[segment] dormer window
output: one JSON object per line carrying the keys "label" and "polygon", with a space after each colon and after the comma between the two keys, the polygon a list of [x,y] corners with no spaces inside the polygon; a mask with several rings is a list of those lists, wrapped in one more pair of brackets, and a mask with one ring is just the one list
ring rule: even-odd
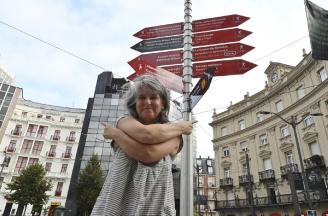
{"label": "dormer window", "polygon": [[278,79],[278,75],[275,71],[273,74],[272,72],[271,78],[271,82],[275,83]]}

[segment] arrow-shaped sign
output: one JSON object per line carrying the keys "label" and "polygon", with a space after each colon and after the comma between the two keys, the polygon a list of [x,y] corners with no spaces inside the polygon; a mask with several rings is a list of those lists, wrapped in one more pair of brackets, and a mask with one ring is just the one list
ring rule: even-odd
{"label": "arrow-shaped sign", "polygon": [[[224,16],[197,20],[193,21],[192,25],[193,27],[193,32],[211,31],[214,30],[226,28],[230,28],[238,26],[249,19],[249,17],[238,15],[232,15]],[[183,34],[183,21],[178,23],[169,24],[150,27],[145,28],[138,32],[134,34],[134,36],[143,39],[148,39],[152,38],[169,36]]]}
{"label": "arrow-shaped sign", "polygon": [[182,93],[183,88],[182,77],[174,74],[164,69],[150,64],[142,60],[141,60],[132,65],[136,72],[127,77],[129,80],[133,80],[137,77],[145,74],[149,74],[152,75],[160,81],[163,85],[169,89],[170,89],[179,93]]}
{"label": "arrow-shaped sign", "polygon": [[209,88],[215,71],[217,69],[214,67],[209,67],[211,68],[207,68],[198,82],[193,89],[190,94],[191,100],[191,107],[190,105],[191,111],[199,101]]}
{"label": "arrow-shaped sign", "polygon": [[[230,29],[224,30],[199,33],[194,34],[192,40],[192,46],[202,46],[221,43],[235,42],[240,40],[248,36],[252,32],[236,28],[234,29]],[[181,35],[179,36],[175,36],[167,37],[152,39],[144,40],[138,43],[131,47],[133,49],[140,52],[149,52],[165,50],[183,48],[183,36]]]}
{"label": "arrow-shaped sign", "polygon": [[[216,69],[214,75],[215,76],[239,75],[245,73],[253,68],[257,66],[257,65],[247,61],[239,59],[233,59],[235,60],[230,60],[216,61],[206,62],[194,63],[193,66],[193,77],[198,78],[200,78],[205,70],[210,67],[215,67]],[[182,77],[183,69],[182,65],[173,65],[171,66],[166,66],[162,67],[162,68]]]}
{"label": "arrow-shaped sign", "polygon": [[[193,57],[193,61],[201,61],[219,59],[236,57],[240,57],[254,48],[254,47],[240,43],[232,43],[230,44],[217,45],[211,46],[201,47],[193,49],[192,53]],[[129,64],[139,60],[143,60],[151,64],[158,66],[167,65],[182,64],[183,60],[183,50],[172,50],[174,51],[159,52],[155,53],[143,54],[130,61]]]}

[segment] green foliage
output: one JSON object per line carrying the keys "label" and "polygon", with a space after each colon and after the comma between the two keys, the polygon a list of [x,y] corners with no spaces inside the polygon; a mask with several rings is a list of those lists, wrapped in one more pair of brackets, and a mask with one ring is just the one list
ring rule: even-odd
{"label": "green foliage", "polygon": [[46,191],[50,191],[52,188],[52,184],[50,179],[45,178],[46,173],[44,169],[41,164],[35,164],[29,166],[21,172],[21,174],[10,183],[7,184],[7,190],[10,190],[10,193],[5,196],[7,200],[23,205],[31,204],[36,206],[45,204],[50,196],[46,195]]}
{"label": "green foliage", "polygon": [[92,155],[85,168],[85,169],[80,172],[76,190],[77,190],[77,204],[79,208],[83,212],[89,215],[90,214],[103,185],[104,181],[104,179],[100,164],[100,162],[97,155]]}

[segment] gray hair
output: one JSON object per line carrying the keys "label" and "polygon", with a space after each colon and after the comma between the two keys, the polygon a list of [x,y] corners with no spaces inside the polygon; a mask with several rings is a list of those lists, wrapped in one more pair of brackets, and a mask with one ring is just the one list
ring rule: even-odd
{"label": "gray hair", "polygon": [[169,121],[168,117],[170,106],[170,95],[168,90],[154,77],[150,75],[142,75],[144,76],[137,77],[134,81],[134,82],[126,93],[125,96],[125,104],[128,111],[130,115],[137,119],[138,119],[138,115],[136,111],[136,104],[137,94],[141,88],[142,87],[146,86],[153,90],[162,98],[163,104],[164,107],[159,116],[158,122],[161,123],[165,123]]}

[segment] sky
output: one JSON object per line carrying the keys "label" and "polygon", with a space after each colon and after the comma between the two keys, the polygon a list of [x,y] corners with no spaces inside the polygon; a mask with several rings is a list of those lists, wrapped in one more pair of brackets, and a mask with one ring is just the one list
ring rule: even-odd
{"label": "sky", "polygon": [[[184,21],[184,0],[178,0],[67,0],[0,0],[0,66],[10,74],[15,76],[14,85],[23,88],[23,98],[37,102],[54,105],[81,108],[86,108],[88,98],[93,96],[98,74],[106,70],[113,72],[116,78],[126,77],[135,71],[126,63],[141,54],[129,48],[141,40],[132,35],[145,27],[167,24]],[[208,91],[192,111],[198,120],[197,127],[197,143],[198,151],[197,155],[214,157],[212,138],[212,128],[208,125],[212,121],[213,109],[218,113],[226,110],[230,103],[234,104],[242,100],[247,91],[251,96],[264,88],[267,78],[264,72],[271,61],[295,66],[302,58],[302,51],[304,47],[307,53],[311,50],[309,40],[304,4],[302,0],[196,0],[192,2],[192,20],[237,14],[251,18],[238,27],[253,33],[239,42],[256,47],[240,58],[259,65],[245,74],[226,77],[215,77]],[[312,0],[323,8],[328,9],[328,0]],[[179,98],[178,94],[172,94],[173,99]]]}

